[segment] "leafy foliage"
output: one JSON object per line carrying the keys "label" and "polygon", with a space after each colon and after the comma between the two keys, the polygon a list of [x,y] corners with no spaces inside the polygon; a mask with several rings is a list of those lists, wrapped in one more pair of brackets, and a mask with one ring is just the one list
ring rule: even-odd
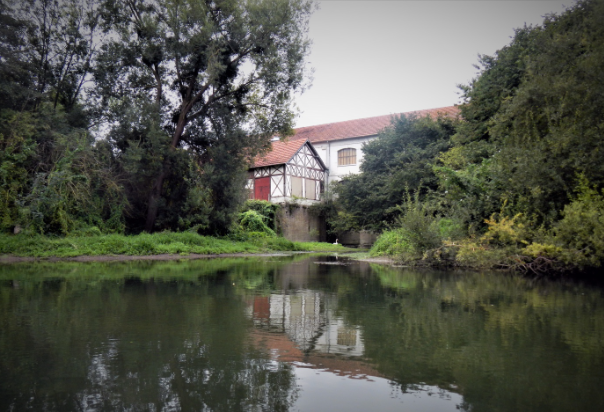
{"label": "leafy foliage", "polygon": [[208,231],[212,233],[225,233],[243,200],[241,175],[250,159],[269,146],[269,139],[275,132],[286,136],[291,130],[293,117],[290,109],[291,93],[302,86],[305,78],[305,59],[309,45],[306,35],[306,24],[313,5],[305,0],[265,0],[250,2],[227,0],[208,2],[131,0],[127,1],[103,0],[101,9],[102,26],[114,36],[104,44],[95,68],[95,95],[98,107],[115,126],[110,134],[126,164],[129,158],[139,158],[143,167],[152,166],[143,173],[136,172],[146,190],[136,201],[145,216],[143,223],[147,232],[170,226],[176,202],[186,190],[179,187],[188,162],[197,163],[203,171],[211,199]]}
{"label": "leafy foliage", "polygon": [[511,44],[497,53],[496,57],[481,57],[482,71],[480,76],[464,89],[465,104],[460,107],[465,121],[453,139],[455,146],[440,157],[444,166],[437,170],[441,179],[441,187],[448,191],[448,201],[462,202],[473,211],[471,218],[474,223],[480,223],[484,217],[496,212],[504,201],[508,202],[510,214],[535,215],[541,223],[549,225],[560,218],[560,213],[571,200],[576,176],[582,173],[597,186],[604,184],[604,173],[600,159],[603,148],[601,113],[604,109],[602,72],[599,68],[604,62],[604,33],[601,22],[604,17],[604,7],[600,1],[580,1],[572,8],[560,15],[547,17],[542,27],[519,29]]}
{"label": "leafy foliage", "polygon": [[306,75],[305,58],[308,53],[307,20],[314,6],[307,0],[215,1],[211,2],[132,0],[24,0],[1,0],[0,5],[0,56],[0,231],[21,231],[64,235],[93,228],[104,232],[137,233],[143,230],[191,230],[206,234],[227,235],[244,200],[243,185],[249,160],[269,146],[269,135],[290,133],[293,117],[290,107],[292,93],[303,88]]}
{"label": "leafy foliage", "polygon": [[276,232],[278,228],[278,212],[281,208],[280,204],[276,204],[263,200],[248,200],[243,204],[242,212],[254,211],[261,215],[267,226],[272,230]]}
{"label": "leafy foliage", "polygon": [[[409,230],[401,220],[397,226],[405,238],[391,238],[403,245],[413,245],[415,251],[422,250],[413,234],[418,233],[429,242],[433,232],[428,231],[425,219],[451,219],[457,228],[455,236],[443,240],[445,247],[454,252],[457,265],[514,268],[539,273],[555,270],[581,269],[600,266],[604,259],[602,239],[602,190],[604,186],[602,116],[604,109],[604,81],[601,68],[604,64],[604,3],[594,0],[583,0],[560,15],[547,16],[542,26],[518,29],[511,43],[493,56],[480,56],[481,74],[467,86],[462,86],[464,102],[460,107],[463,121],[456,125],[456,132],[449,141],[450,147],[436,155],[438,160],[430,162],[436,180],[425,179],[433,193],[421,199],[433,214],[417,214],[418,209],[389,209],[404,211],[402,217],[416,223],[416,231]],[[392,147],[393,154],[380,153],[386,160],[406,155],[407,148]],[[412,191],[419,192],[410,166],[405,179]],[[355,177],[357,194],[363,192],[362,182],[369,181],[369,176]],[[399,181],[396,188],[388,188],[385,193],[398,197],[403,186]],[[346,194],[343,199],[346,211],[355,210]],[[397,250],[394,246],[378,245],[383,250]],[[467,227],[466,239],[458,232]],[[397,174],[392,173],[388,176],[395,182]],[[389,223],[385,214],[378,218]],[[430,259],[430,253],[424,253],[423,259]],[[387,204],[388,196],[382,196],[382,201]],[[432,250],[441,250],[434,242]],[[383,187],[376,183],[377,193]]]}
{"label": "leafy foliage", "polygon": [[250,232],[257,232],[265,234],[271,236],[275,236],[275,232],[267,226],[267,218],[254,210],[248,210],[239,214],[239,224],[243,230]]}
{"label": "leafy foliage", "polygon": [[432,164],[438,155],[450,147],[450,137],[454,132],[455,121],[447,118],[432,119],[428,117],[422,118],[402,116],[393,120],[391,126],[379,134],[378,138],[363,146],[364,159],[361,169],[361,174],[344,178],[335,188],[338,205],[347,215],[353,215],[357,228],[382,229],[387,225],[394,222],[400,211],[395,207],[405,200],[405,192],[409,190],[414,192],[421,189],[422,195],[437,188],[438,180],[432,168]]}
{"label": "leafy foliage", "polygon": [[595,188],[589,186],[584,177],[579,183],[577,196],[570,204],[566,205],[562,213],[563,218],[555,224],[552,230],[552,234],[549,239],[555,248],[548,251],[548,255],[558,255],[566,264],[575,264],[581,266],[600,266],[604,259],[604,191],[599,193]]}

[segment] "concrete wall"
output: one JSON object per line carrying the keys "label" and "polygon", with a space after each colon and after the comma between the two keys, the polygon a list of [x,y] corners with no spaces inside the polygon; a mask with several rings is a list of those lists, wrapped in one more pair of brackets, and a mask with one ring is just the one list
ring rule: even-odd
{"label": "concrete wall", "polygon": [[285,238],[291,241],[299,241],[303,242],[316,241],[326,241],[326,231],[325,222],[323,218],[314,215],[309,212],[308,208],[300,205],[284,204],[280,210],[278,220],[279,230]]}
{"label": "concrete wall", "polygon": [[364,231],[353,231],[345,232],[339,236],[338,242],[345,246],[366,248],[370,248],[377,239],[378,235],[372,232],[363,230]]}
{"label": "concrete wall", "polygon": [[[293,204],[283,204],[278,213],[278,229],[286,239],[291,241],[310,242],[318,241],[325,242],[327,238],[326,231],[326,226],[324,218],[315,215],[309,212],[308,208],[303,205]],[[365,248],[370,248],[379,235],[369,231],[352,231],[350,232],[344,232],[338,239],[338,243],[345,246]]]}
{"label": "concrete wall", "polygon": [[361,231],[360,234],[360,239],[359,246],[363,248],[370,248],[375,242],[377,240],[378,234],[368,231]]}
{"label": "concrete wall", "polygon": [[338,243],[340,243],[345,246],[350,246],[357,247],[360,243],[360,232],[354,231],[349,231],[341,234],[338,240]]}

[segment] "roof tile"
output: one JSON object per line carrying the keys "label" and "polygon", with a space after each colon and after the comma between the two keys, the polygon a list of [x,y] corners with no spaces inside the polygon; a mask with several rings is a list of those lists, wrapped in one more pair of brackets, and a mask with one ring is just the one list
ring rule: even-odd
{"label": "roof tile", "polygon": [[447,116],[456,117],[459,113],[459,108],[454,106],[415,111],[346,121],[313,126],[303,127],[294,129],[295,135],[290,138],[291,140],[307,139],[313,142],[319,142],[339,140],[356,137],[360,137],[376,135],[380,131],[391,124],[391,120],[393,116],[414,114],[420,117],[428,116],[435,117],[441,114]]}
{"label": "roof tile", "polygon": [[297,140],[276,141],[272,142],[272,150],[263,156],[259,156],[255,158],[252,168],[262,167],[287,163],[298,151],[307,140],[295,139]]}

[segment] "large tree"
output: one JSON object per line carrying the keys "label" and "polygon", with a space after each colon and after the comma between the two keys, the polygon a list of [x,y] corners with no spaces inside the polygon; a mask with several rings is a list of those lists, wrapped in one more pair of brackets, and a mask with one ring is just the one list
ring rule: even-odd
{"label": "large tree", "polygon": [[191,170],[184,163],[194,164],[202,170],[216,158],[220,146],[230,139],[243,140],[244,144],[226,146],[238,146],[238,155],[233,161],[232,168],[241,169],[241,155],[250,157],[268,145],[268,137],[276,133],[283,135],[291,131],[293,116],[290,109],[292,92],[302,87],[305,79],[305,58],[309,50],[309,42],[306,35],[308,19],[314,5],[307,0],[105,0],[101,9],[105,29],[111,40],[104,45],[95,70],[96,94],[100,108],[112,125],[109,135],[122,158],[138,161],[137,174],[144,178],[137,189],[145,199],[146,214],[144,228],[148,231],[155,230],[160,208],[170,208],[169,192],[183,180],[183,170]]}
{"label": "large tree", "polygon": [[421,195],[437,188],[437,178],[432,167],[438,155],[450,148],[450,139],[455,131],[456,120],[443,117],[433,119],[429,117],[419,118],[413,115],[407,116],[403,115],[392,120],[391,126],[383,130],[376,139],[363,146],[364,158],[360,174],[346,177],[334,187],[338,196],[337,202],[343,210],[352,215],[352,219],[356,227],[377,230],[381,230],[393,223],[400,210],[396,207],[405,201],[407,192],[422,191]]}
{"label": "large tree", "polygon": [[68,112],[76,111],[73,117],[74,123],[81,127],[86,127],[79,100],[82,96],[86,85],[90,79],[93,57],[102,37],[98,31],[97,1],[75,0],[3,0],[0,4],[0,49],[2,53],[0,87],[0,106],[18,110],[37,110],[42,103],[50,101],[55,110],[60,104]]}
{"label": "large tree", "polygon": [[582,0],[562,14],[547,16],[542,26],[524,28],[517,31],[511,43],[492,57],[481,57],[481,74],[464,89],[465,103],[460,107],[464,122],[453,139],[454,147],[439,158],[445,166],[439,169],[442,190],[447,191],[449,202],[465,205],[474,223],[480,224],[504,205],[511,214],[522,213],[535,217],[539,223],[551,224],[561,217],[560,212],[574,197],[574,191],[580,174],[599,187],[604,187],[602,114],[604,107],[604,3],[598,0]]}
{"label": "large tree", "polygon": [[103,39],[98,32],[98,17],[94,12],[99,2],[83,0],[0,0],[0,231],[26,230],[49,233],[68,233],[86,226],[95,225],[106,231],[123,231],[123,210],[127,203],[109,158],[113,152],[105,145],[95,146],[82,98],[89,82],[95,48]]}

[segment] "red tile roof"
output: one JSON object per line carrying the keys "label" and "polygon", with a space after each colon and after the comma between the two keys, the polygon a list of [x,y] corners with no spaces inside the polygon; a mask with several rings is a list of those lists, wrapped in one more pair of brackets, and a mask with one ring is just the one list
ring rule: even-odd
{"label": "red tile roof", "polygon": [[263,156],[259,156],[254,159],[252,168],[283,164],[289,161],[306,142],[306,140],[296,139],[297,140],[276,141],[272,142],[272,150]]}
{"label": "red tile roof", "polygon": [[301,139],[310,141],[314,143],[319,142],[339,140],[356,137],[360,137],[376,135],[380,131],[391,124],[391,120],[393,116],[414,114],[420,117],[429,116],[436,117],[440,114],[453,117],[457,116],[459,112],[458,108],[454,106],[445,107],[394,114],[353,120],[305,127],[294,129],[295,135],[289,138],[295,140]]}

